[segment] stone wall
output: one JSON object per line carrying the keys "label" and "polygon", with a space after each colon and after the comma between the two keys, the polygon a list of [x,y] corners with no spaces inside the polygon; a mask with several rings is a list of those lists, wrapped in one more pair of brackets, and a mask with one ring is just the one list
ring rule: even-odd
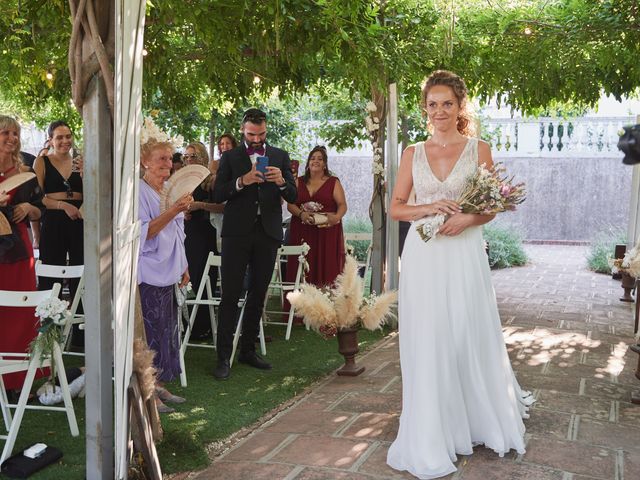
{"label": "stone wall", "polygon": [[[610,227],[616,227],[626,231],[629,215],[632,168],[623,164],[620,156],[598,158],[498,158],[518,180],[527,183],[528,198],[517,211],[500,214],[493,224],[518,228],[525,240],[568,241],[578,242],[592,240],[595,234]],[[349,209],[347,217],[368,218],[368,209],[372,188],[370,155],[334,155],[329,158],[330,168],[340,179],[345,189]]]}

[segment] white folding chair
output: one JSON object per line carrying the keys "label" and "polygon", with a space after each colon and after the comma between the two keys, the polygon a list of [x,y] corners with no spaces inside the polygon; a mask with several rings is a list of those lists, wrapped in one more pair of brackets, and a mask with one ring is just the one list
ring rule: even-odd
{"label": "white folding chair", "polygon": [[[209,273],[211,268],[216,268],[218,271],[218,280],[221,281],[221,256],[215,254],[210,251],[196,295],[195,299],[186,299],[181,309],[181,313],[187,324],[187,326],[182,337],[180,349],[180,361],[181,371],[180,380],[183,387],[187,386],[185,359],[186,350],[189,346],[205,348],[215,348],[216,337],[217,333],[217,321],[215,308],[219,306],[222,298],[214,295],[214,290],[210,280]],[[201,305],[209,307],[212,335],[213,340],[212,344],[202,343],[190,343],[190,337],[198,310]],[[246,296],[238,300],[238,305],[241,309],[237,328],[234,336],[231,363],[235,354],[238,338],[240,334]],[[266,354],[266,348],[262,326],[260,324],[260,338],[262,355]],[[189,314],[189,306],[192,307]],[[206,290],[206,298],[204,295]]]}
{"label": "white folding chair", "polygon": [[84,279],[83,275],[84,269],[84,265],[64,266],[45,264],[38,260],[35,266],[36,276],[41,277],[61,279],[79,279],[79,283],[73,299],[68,310],[70,319],[64,327],[63,336],[63,354],[69,355],[84,356],[83,352],[70,352],[69,347],[71,340],[71,331],[74,324],[78,324],[82,329],[84,326],[85,318],[84,314],[78,314],[77,310],[84,293]]}
{"label": "white folding chair", "polygon": [[359,268],[363,268],[364,273],[363,276],[363,290],[365,290],[368,284],[368,280],[371,267],[372,245],[372,233],[348,233],[344,235],[346,250],[348,253],[352,254],[353,250],[353,246],[349,244],[349,242],[358,241],[368,241],[369,245],[367,250],[365,263],[359,262],[358,263]]}
{"label": "white folding chair", "polygon": [[[41,352],[38,348],[30,354],[21,352],[0,352],[0,405],[8,435],[0,435],[6,441],[0,459],[0,464],[11,455],[24,414],[26,409],[34,409],[66,412],[69,425],[72,436],[78,436],[79,432],[65,371],[62,355],[61,345],[57,344],[53,346],[53,358],[47,358],[41,359]],[[51,361],[55,362],[56,370],[64,400],[64,407],[27,405],[29,394],[38,368],[51,366]],[[49,298],[58,296],[60,289],[60,284],[56,283],[51,290],[41,291],[12,291],[0,290],[0,306],[28,308],[32,310],[43,301]],[[26,376],[21,389],[21,393],[17,404],[9,404],[2,375],[26,370]],[[16,409],[12,417],[10,409]]]}
{"label": "white folding chair", "polygon": [[[263,324],[287,325],[285,339],[289,341],[295,312],[295,308],[291,305],[286,322],[274,321],[268,319],[270,314],[282,315],[288,312],[281,310],[267,310],[267,306],[270,292],[274,292],[279,293],[281,304],[284,304],[284,300],[286,292],[292,291],[300,288],[300,286],[304,281],[304,265],[306,262],[306,256],[310,249],[308,244],[304,243],[300,245],[283,246],[278,249],[273,275],[267,293],[267,298],[265,301],[265,308],[263,312]],[[298,259],[298,266],[294,281],[288,282],[283,280],[281,263],[286,257],[296,256]]]}

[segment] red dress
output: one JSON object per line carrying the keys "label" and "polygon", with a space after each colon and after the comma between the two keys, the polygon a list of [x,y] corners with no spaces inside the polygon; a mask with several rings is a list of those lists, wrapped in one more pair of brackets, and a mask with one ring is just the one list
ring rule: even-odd
{"label": "red dress", "polygon": [[[302,223],[299,217],[293,216],[290,223],[289,245],[298,245],[305,242],[310,246],[310,250],[306,257],[310,267],[306,278],[307,282],[318,286],[331,285],[342,271],[345,260],[345,249],[342,223],[326,228],[319,228],[313,225],[307,225]],[[334,188],[338,177],[329,177],[313,196],[309,192],[303,178],[298,177],[298,195],[296,201],[298,207],[307,202],[312,201],[320,203],[324,207],[319,211],[335,213],[338,207],[333,196]],[[286,281],[294,281],[298,265],[297,258],[290,257],[287,264],[286,275]]]}
{"label": "red dress", "polygon": [[[0,253],[0,290],[21,291],[36,291],[35,263],[32,246],[27,227],[28,219],[16,225],[7,218],[18,235],[21,244],[18,259],[14,259],[15,250]],[[27,352],[30,343],[37,334],[37,320],[35,316],[35,308],[13,307],[0,307],[0,352]],[[26,372],[18,372],[2,376],[6,389],[20,389],[25,378]],[[10,198],[9,205],[13,204],[17,193],[24,189],[28,190],[34,188],[35,179],[9,192]],[[48,373],[40,369],[36,373],[37,377]],[[0,184],[6,179],[0,176]]]}

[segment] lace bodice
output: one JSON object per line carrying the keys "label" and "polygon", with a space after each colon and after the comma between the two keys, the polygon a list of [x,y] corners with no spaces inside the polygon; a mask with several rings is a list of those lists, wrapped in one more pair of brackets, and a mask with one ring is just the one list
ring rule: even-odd
{"label": "lace bodice", "polygon": [[413,184],[416,196],[415,204],[423,204],[432,203],[440,199],[456,200],[462,191],[468,177],[474,173],[478,163],[478,155],[477,150],[478,140],[474,138],[469,138],[460,156],[449,175],[444,181],[440,181],[433,173],[428,162],[423,142],[416,143],[412,166]]}

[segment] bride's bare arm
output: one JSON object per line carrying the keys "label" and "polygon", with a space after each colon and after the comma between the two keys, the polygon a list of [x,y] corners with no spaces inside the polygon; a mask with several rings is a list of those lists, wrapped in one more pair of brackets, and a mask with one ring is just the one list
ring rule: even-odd
{"label": "bride's bare arm", "polygon": [[415,148],[414,146],[410,146],[403,152],[391,201],[390,210],[390,215],[394,220],[409,221],[413,221],[430,215],[434,215],[440,213],[451,215],[460,211],[459,206],[455,202],[447,200],[440,200],[431,204],[409,205],[407,203],[413,186],[412,169],[412,165]]}

